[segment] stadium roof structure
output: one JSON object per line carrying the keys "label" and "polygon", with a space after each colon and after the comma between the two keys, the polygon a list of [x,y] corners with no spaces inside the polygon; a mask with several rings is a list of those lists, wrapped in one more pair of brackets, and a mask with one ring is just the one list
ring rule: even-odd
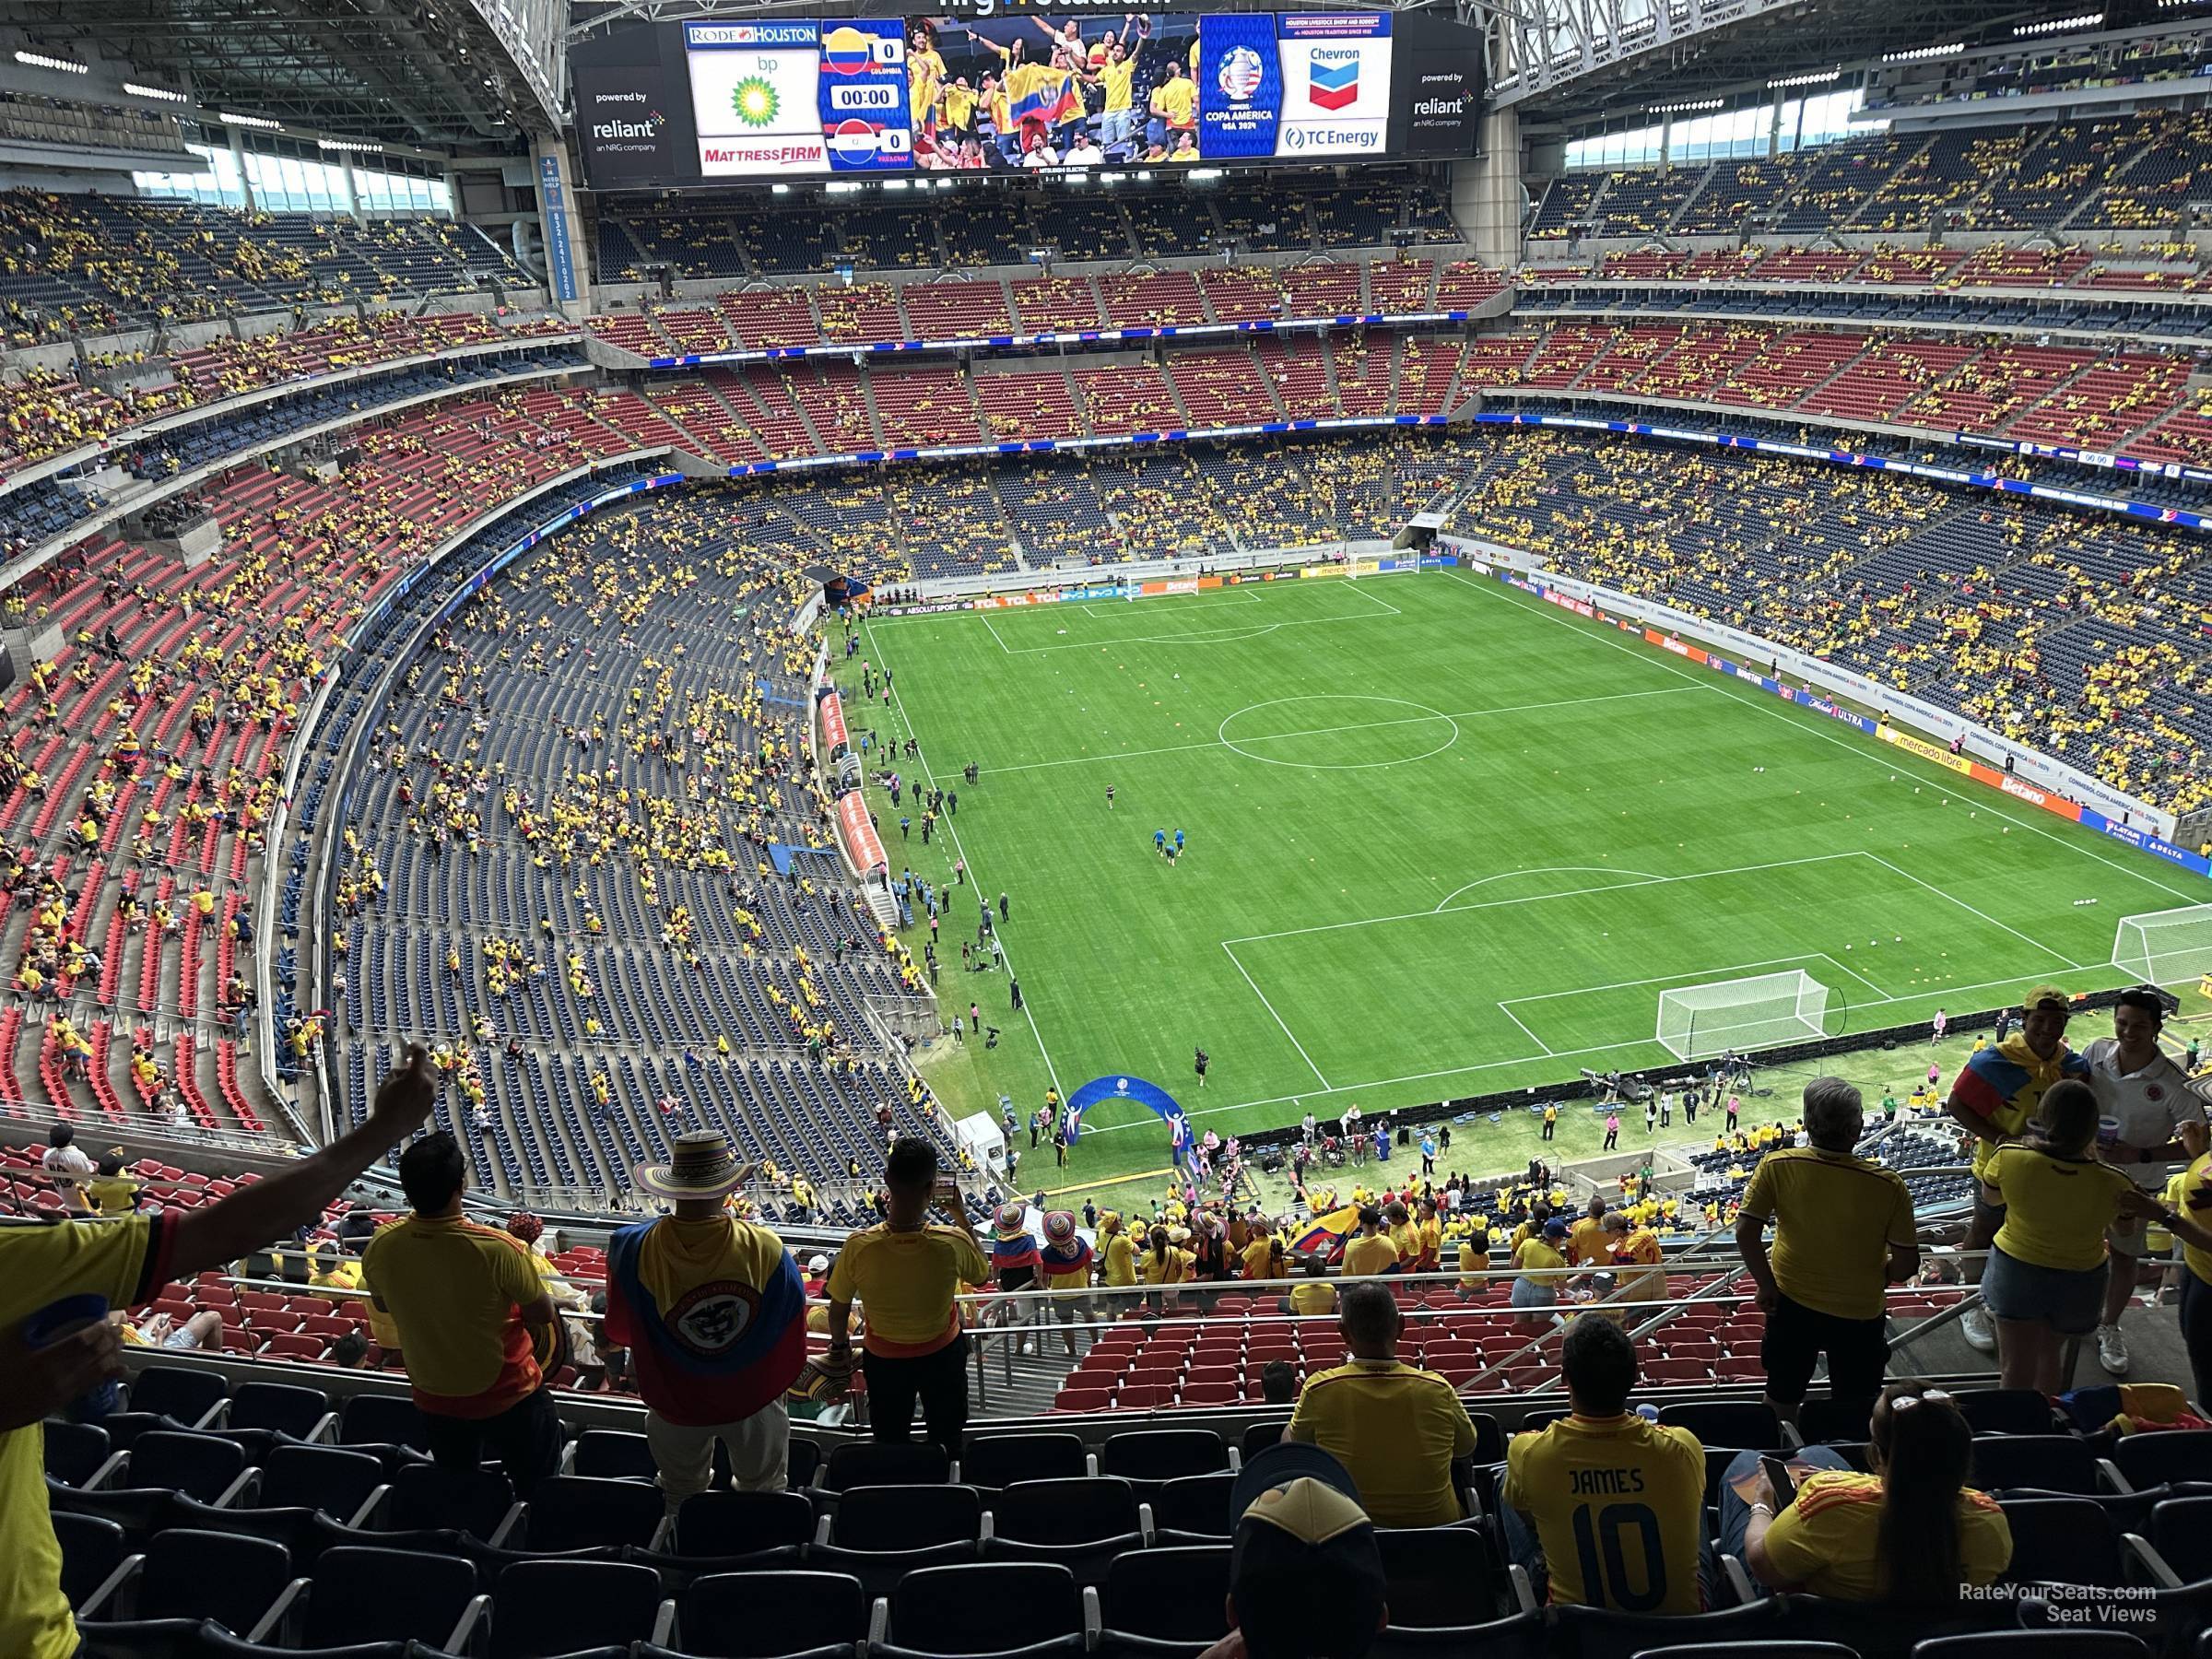
{"label": "stadium roof structure", "polygon": [[1813,88],[1845,66],[1939,42],[1997,38],[2015,26],[2057,17],[2050,3],[2022,5],[2021,0],[1480,0],[1488,20],[1491,102],[1500,105],[1525,104],[1524,114],[1572,124],[1626,112],[1633,100],[1644,107],[1797,87]]}
{"label": "stadium roof structure", "polygon": [[0,0],[0,28],[18,30],[49,51],[75,49],[131,66],[141,77],[187,91],[199,106],[312,129],[427,148],[504,149],[518,141],[524,127],[556,128],[561,83],[559,30],[566,19],[566,0]]}

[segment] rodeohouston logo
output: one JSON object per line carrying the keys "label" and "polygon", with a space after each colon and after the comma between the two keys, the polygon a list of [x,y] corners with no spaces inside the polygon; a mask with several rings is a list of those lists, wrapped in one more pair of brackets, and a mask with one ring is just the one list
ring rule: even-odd
{"label": "rodeohouston logo", "polygon": [[1084,1112],[1100,1100],[1133,1103],[1146,1108],[1159,1117],[1169,1129],[1174,1160],[1181,1165],[1188,1152],[1192,1136],[1187,1116],[1179,1103],[1161,1088],[1146,1080],[1123,1075],[1094,1078],[1074,1091],[1065,1108],[1065,1125],[1071,1146],[1079,1138]]}

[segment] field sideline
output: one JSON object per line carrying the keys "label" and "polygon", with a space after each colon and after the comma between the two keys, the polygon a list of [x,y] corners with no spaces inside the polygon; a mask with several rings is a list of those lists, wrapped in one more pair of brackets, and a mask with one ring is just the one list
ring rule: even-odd
{"label": "field sideline", "polygon": [[[972,879],[947,908],[938,946],[947,1017],[974,1001],[1003,1037],[935,1057],[924,1069],[957,1113],[1011,1098],[1020,1113],[1102,1073],[1143,1075],[1175,1093],[1203,1129],[1237,1130],[1543,1082],[1590,1068],[1653,1069],[1669,1062],[1653,1033],[1664,987],[1801,967],[1830,988],[1829,1030],[1865,1029],[2002,1001],[2036,979],[2084,990],[2124,982],[2109,959],[2119,917],[2203,900],[2177,874],[2121,846],[1493,582],[1442,571],[1360,581],[1303,581],[1169,598],[868,620],[858,657],[839,665],[853,725],[921,741],[901,774],[960,792],[959,810],[924,848],[912,799],[868,791],[892,862],[940,884],[965,855]],[[1086,1182],[1163,1165],[1166,1135],[1148,1113],[1094,1112],[1065,1176],[1030,1166],[1024,1185]],[[961,973],[959,941],[975,941],[976,899],[1012,902],[1000,935],[1028,1006],[1012,1012],[1006,973]],[[860,658],[894,670],[896,709],[859,706]],[[1173,867],[1153,853],[1153,830],[1182,829],[1189,849]],[[1205,1089],[1192,1077],[1196,1045],[1213,1059]]]}

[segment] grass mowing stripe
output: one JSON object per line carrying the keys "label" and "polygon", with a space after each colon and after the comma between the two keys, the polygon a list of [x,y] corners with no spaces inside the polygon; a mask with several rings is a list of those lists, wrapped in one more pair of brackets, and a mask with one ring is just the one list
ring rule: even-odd
{"label": "grass mowing stripe", "polygon": [[[1013,899],[1029,1021],[1012,1023],[998,1048],[924,1056],[924,1069],[956,1116],[1012,1096],[1027,1112],[1061,1076],[1147,1075],[1228,1133],[1294,1119],[1307,1103],[1356,1100],[1366,1110],[1558,1078],[1579,1062],[1649,1070],[1672,1065],[1653,1040],[1658,988],[1798,965],[1830,987],[1830,1030],[1899,1022],[2060,971],[2084,989],[2107,982],[2112,913],[2170,907],[2176,889],[2090,847],[2078,826],[2024,826],[1952,779],[1626,641],[1507,588],[1454,577],[1359,594],[1373,627],[1319,628],[1355,604],[1331,583],[1304,582],[1145,602],[1159,624],[1134,641],[1117,606],[1046,606],[900,618],[898,711],[938,757],[977,761],[981,784],[963,788],[959,839],[886,838],[893,855],[935,882],[958,854],[978,855]],[[1158,1122],[1102,1103],[1063,1182],[1159,1169]],[[1502,1149],[1473,1169],[1512,1167],[1524,1125],[1512,1114],[1474,1133]],[[1152,830],[1182,827],[1191,846],[1174,865],[1153,854]],[[1191,1090],[1194,1044],[1213,1055],[1206,1094]],[[1556,1152],[1594,1151],[1575,1114]],[[1748,700],[1783,728],[1738,717]],[[970,990],[942,987],[963,1013]]]}
{"label": "grass mowing stripe", "polygon": [[[976,862],[969,857],[957,830],[956,815],[948,814],[945,820],[947,833],[967,872],[980,903],[989,904],[982,896],[984,888]],[[1065,1099],[1065,1091],[1060,1088],[1059,1077],[1037,1024],[1034,1012],[1025,997],[1023,1012],[1054,1088]],[[926,748],[905,714],[903,697],[894,705],[915,747],[916,759],[933,793],[936,787],[926,756]],[[864,612],[864,629],[867,631],[870,651],[878,661],[885,661],[872,629],[867,627]],[[1012,952],[1000,938],[1009,979],[1018,978]],[[955,1025],[962,1016],[956,1004],[952,1018]],[[886,661],[886,674],[895,673]]]}
{"label": "grass mowing stripe", "polygon": [[[1705,688],[1834,745],[1875,764],[1890,764],[1883,756],[1857,748],[1851,740],[1818,727],[1765,701],[1753,701],[1753,693],[1737,694],[1728,689],[1722,676],[1708,679],[1674,665],[1663,656],[1652,656],[1648,646],[1634,646],[1606,636],[1619,630],[1594,622],[1587,629],[1571,626],[1579,619],[1540,601],[1521,602],[1515,590],[1503,583],[1487,583],[1450,571],[1443,572],[1470,586],[1486,589],[1492,586],[1516,607],[1570,626],[1572,631],[1644,661],[1665,672]],[[2194,906],[2204,902],[2202,895],[2190,895],[2088,846],[2068,840],[2045,826],[2019,818],[1993,805],[1987,807],[1995,817],[2139,879]],[[1929,771],[1923,773],[1937,782],[1943,780]]]}

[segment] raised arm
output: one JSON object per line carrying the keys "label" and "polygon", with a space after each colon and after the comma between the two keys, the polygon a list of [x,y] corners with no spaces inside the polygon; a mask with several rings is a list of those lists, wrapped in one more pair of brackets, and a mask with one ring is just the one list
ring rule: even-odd
{"label": "raised arm", "polygon": [[329,1145],[276,1173],[241,1188],[213,1206],[177,1213],[169,1268],[172,1276],[182,1276],[227,1265],[315,1222],[349,1182],[428,1118],[436,1097],[424,1049],[410,1046],[404,1066],[384,1078],[365,1121]]}

